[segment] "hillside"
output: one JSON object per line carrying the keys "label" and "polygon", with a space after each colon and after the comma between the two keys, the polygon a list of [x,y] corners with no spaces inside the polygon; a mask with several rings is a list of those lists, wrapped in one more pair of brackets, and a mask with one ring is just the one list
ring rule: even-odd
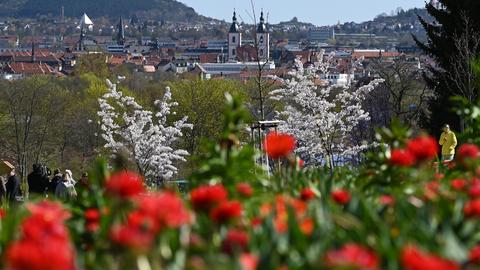
{"label": "hillside", "polygon": [[136,14],[161,20],[174,21],[186,21],[184,20],[195,21],[201,20],[204,18],[198,15],[193,9],[185,5],[174,0],[75,0],[0,0],[0,16],[11,16],[12,14],[19,17],[34,17],[38,15],[46,15],[51,14],[55,15],[60,14],[61,6],[65,6],[65,16],[72,17],[79,17],[85,12],[92,17],[108,16],[117,17],[120,15],[129,16]]}

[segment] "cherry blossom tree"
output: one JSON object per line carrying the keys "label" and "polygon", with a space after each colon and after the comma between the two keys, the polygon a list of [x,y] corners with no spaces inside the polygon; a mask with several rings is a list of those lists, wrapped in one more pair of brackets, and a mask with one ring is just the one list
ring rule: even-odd
{"label": "cherry blossom tree", "polygon": [[369,142],[354,141],[351,135],[355,128],[363,121],[369,120],[369,114],[362,107],[362,103],[368,95],[382,80],[373,80],[367,85],[359,87],[336,87],[330,86],[324,87],[317,85],[323,75],[328,75],[330,64],[330,56],[326,56],[324,61],[304,68],[300,60],[296,60],[294,68],[289,74],[289,78],[283,80],[283,88],[271,92],[271,98],[284,101],[285,105],[283,111],[279,112],[279,117],[285,122],[279,127],[281,131],[292,134],[297,138],[298,142],[297,154],[306,161],[306,165],[316,165],[325,162],[332,170],[336,162],[345,161],[350,157],[368,148]]}
{"label": "cherry blossom tree", "polygon": [[147,110],[137,103],[133,97],[127,96],[117,89],[116,85],[107,80],[109,91],[99,99],[100,109],[98,113],[100,120],[102,135],[106,142],[105,147],[115,153],[122,151],[127,151],[133,161],[136,165],[139,172],[151,180],[160,179],[171,179],[178,171],[175,166],[175,162],[180,161],[185,161],[185,157],[190,153],[181,149],[175,149],[174,146],[178,139],[183,136],[182,130],[186,128],[192,128],[192,125],[187,123],[187,116],[169,125],[167,121],[167,117],[176,113],[171,109],[178,104],[172,101],[171,93],[168,87],[163,99],[155,101],[155,105],[157,109],[155,113]]}

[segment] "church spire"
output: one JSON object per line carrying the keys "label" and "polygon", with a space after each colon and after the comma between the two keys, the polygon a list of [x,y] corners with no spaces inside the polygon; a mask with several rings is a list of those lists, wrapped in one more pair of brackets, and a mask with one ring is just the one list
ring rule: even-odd
{"label": "church spire", "polygon": [[117,26],[117,44],[120,45],[124,45],[125,43],[125,27],[124,22],[122,17],[120,17],[120,20]]}
{"label": "church spire", "polygon": [[236,15],[236,11],[234,9],[232,20],[232,24],[230,28],[229,33],[238,33],[239,31],[239,26]]}
{"label": "church spire", "polygon": [[31,52],[31,62],[34,63],[36,62],[35,46],[35,44],[34,37],[32,37],[32,42],[31,47],[32,45]]}
{"label": "church spire", "polygon": [[257,33],[266,33],[268,32],[267,27],[265,23],[264,14],[263,9],[261,12],[260,23],[258,24]]}

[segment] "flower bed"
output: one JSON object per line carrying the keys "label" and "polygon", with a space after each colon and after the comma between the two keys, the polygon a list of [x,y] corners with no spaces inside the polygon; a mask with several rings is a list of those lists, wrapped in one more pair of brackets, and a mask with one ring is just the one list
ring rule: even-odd
{"label": "flower bed", "polygon": [[[124,170],[108,171],[106,162],[98,161],[90,173],[93,188],[80,193],[76,201],[66,203],[46,201],[31,201],[21,205],[13,205],[1,214],[0,249],[2,253],[2,268],[15,270],[59,269],[249,269],[347,269],[368,270],[381,269],[434,270],[476,269],[480,267],[480,151],[476,145],[464,145],[459,148],[457,159],[446,168],[440,165],[438,172],[432,165],[436,158],[436,142],[430,137],[422,136],[410,140],[399,138],[388,143],[394,147],[382,146],[369,154],[362,168],[336,168],[333,173],[328,169],[302,169],[294,153],[295,138],[285,134],[270,134],[264,143],[267,152],[277,165],[275,175],[267,179],[253,161],[256,154],[249,146],[239,147],[235,133],[227,130],[223,139],[211,148],[209,155],[191,179],[192,188],[186,195],[173,190],[149,190],[141,176]],[[231,119],[237,119],[232,112]]]}

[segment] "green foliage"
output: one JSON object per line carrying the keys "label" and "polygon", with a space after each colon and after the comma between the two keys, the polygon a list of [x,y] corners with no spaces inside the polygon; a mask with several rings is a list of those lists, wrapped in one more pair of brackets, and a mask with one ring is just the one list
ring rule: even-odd
{"label": "green foliage", "polygon": [[[478,29],[480,29],[480,2],[475,0],[440,0],[439,3],[444,7],[438,10],[432,5],[427,3],[427,10],[434,20],[430,22],[421,17],[421,22],[425,29],[427,34],[427,42],[422,42],[415,38],[417,45],[427,54],[433,58],[436,64],[432,67],[428,67],[425,78],[428,86],[434,90],[437,98],[431,101],[429,105],[432,115],[426,124],[430,132],[438,132],[445,123],[449,123],[455,130],[460,130],[461,124],[455,113],[451,111],[452,104],[449,96],[462,95],[470,90],[463,85],[461,76],[469,76],[463,66],[473,59],[462,59],[471,53],[478,58],[480,47],[472,45],[477,42],[470,39],[478,39]],[[468,45],[458,43],[460,39],[466,39]],[[472,101],[479,97],[477,90],[472,97]]]}
{"label": "green foliage", "polygon": [[[207,152],[205,144],[210,141],[217,141],[221,138],[223,130],[222,122],[224,118],[223,111],[225,100],[225,94],[228,93],[237,97],[241,102],[245,99],[239,82],[228,80],[209,80],[189,79],[170,82],[169,86],[171,89],[173,98],[179,105],[176,110],[176,118],[180,119],[183,115],[188,117],[188,122],[193,124],[193,129],[185,131],[182,139],[181,148],[187,150],[191,156],[188,163],[184,167],[184,174],[191,173]],[[171,119],[173,121],[178,119]]]}
{"label": "green foliage", "polygon": [[75,68],[75,75],[92,74],[96,74],[94,75],[101,79],[106,79],[110,77],[111,73],[107,64],[106,56],[102,54],[85,54],[87,55],[82,55],[79,59],[77,64]]}
{"label": "green foliage", "polygon": [[[450,98],[450,99],[454,106],[452,109],[464,123],[465,128],[459,137],[460,141],[467,143],[467,142],[472,143],[479,145],[480,143],[480,139],[478,135],[480,131],[480,99],[477,99],[474,103],[460,96],[454,96]],[[472,60],[472,68],[476,75],[477,79],[477,88],[480,89],[480,59]]]}
{"label": "green foliage", "polygon": [[191,179],[195,181],[193,184],[197,185],[207,182],[220,182],[228,186],[232,186],[234,184],[242,181],[249,182],[254,182],[255,179],[259,179],[263,174],[263,169],[258,167],[255,162],[256,156],[255,150],[250,145],[241,145],[239,138],[245,128],[249,118],[249,114],[244,107],[240,99],[232,96],[226,93],[227,104],[224,112],[223,129],[218,141],[210,142],[208,148],[209,150],[206,155],[202,157],[202,161],[199,165],[197,170],[193,174]]}

